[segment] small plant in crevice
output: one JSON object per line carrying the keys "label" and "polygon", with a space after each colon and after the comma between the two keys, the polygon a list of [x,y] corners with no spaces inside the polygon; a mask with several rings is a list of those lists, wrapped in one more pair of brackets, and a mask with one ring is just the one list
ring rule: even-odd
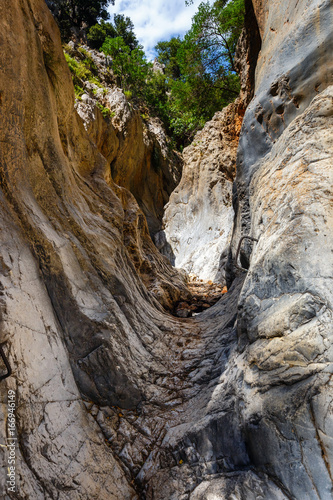
{"label": "small plant in crevice", "polygon": [[82,100],[81,98],[82,96],[85,92],[83,88],[79,85],[75,85],[74,83],[74,88],[76,100],[77,99],[81,101]]}
{"label": "small plant in crevice", "polygon": [[97,106],[100,110],[104,118],[111,118],[115,116],[115,113],[108,108],[104,106],[100,103],[96,103]]}
{"label": "small plant in crevice", "polygon": [[132,91],[128,90],[126,90],[125,89],[124,94],[127,100],[130,100],[132,97]]}

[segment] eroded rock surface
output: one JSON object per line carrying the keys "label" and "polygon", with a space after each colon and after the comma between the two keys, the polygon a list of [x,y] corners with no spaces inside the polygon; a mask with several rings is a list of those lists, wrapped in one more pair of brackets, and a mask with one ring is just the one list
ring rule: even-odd
{"label": "eroded rock surface", "polygon": [[[247,423],[249,442],[248,450],[256,466],[265,467],[268,463],[271,473],[281,481],[292,498],[329,498],[332,494],[332,471],[333,457],[330,443],[333,429],[332,395],[333,316],[332,275],[333,262],[332,247],[333,241],[332,170],[333,144],[333,86],[315,97],[304,113],[291,123],[259,166],[250,186],[250,202],[252,226],[260,240],[253,250],[250,269],[244,284],[239,303],[238,331],[242,345],[250,344],[245,351],[244,419]],[[289,472],[285,466],[286,462],[290,464]]]}
{"label": "eroded rock surface", "polygon": [[204,129],[197,133],[192,144],[183,151],[184,164],[181,182],[173,192],[166,207],[163,222],[164,229],[154,237],[156,244],[163,254],[167,256],[172,264],[204,280],[224,281],[223,266],[227,258],[229,245],[231,238],[234,214],[232,203],[232,186],[235,173],[236,154],[238,142],[237,125],[238,116],[237,105],[232,104],[220,112],[216,113],[213,119],[205,125]]}
{"label": "eroded rock surface", "polygon": [[245,110],[252,97],[253,91],[254,70],[260,45],[260,37],[252,6],[248,4],[246,24],[239,41],[235,61],[236,66],[241,78],[241,91],[235,102],[215,114],[212,120],[206,124],[202,131],[197,133],[191,145],[185,149],[183,155],[184,163],[181,181],[172,194],[166,207],[163,222],[163,230],[155,235],[155,243],[162,253],[178,268],[182,268],[200,279],[225,284],[226,282],[225,270],[233,228],[234,213],[233,204],[233,183],[236,172],[236,158],[239,136]]}
{"label": "eroded rock surface", "polygon": [[[324,90],[332,81],[333,64],[331,55],[333,48],[331,24],[332,20],[332,5],[330,0],[291,0],[287,2],[263,2],[258,0],[253,2],[258,21],[262,42],[262,47],[256,68],[255,96],[248,107],[243,124],[237,161],[237,201],[238,205],[233,244],[233,255],[235,255],[237,242],[243,234],[248,234],[251,226],[249,208],[249,188],[252,176],[258,167],[260,161],[270,150],[282,133],[295,118],[304,112],[314,97]],[[248,259],[252,245],[244,245],[244,259]]]}
{"label": "eroded rock surface", "polygon": [[[75,106],[90,137],[110,165],[113,180],[117,184],[129,190],[134,196],[145,216],[152,236],[160,230],[165,206],[171,193],[180,181],[182,169],[182,160],[181,155],[172,149],[170,140],[166,135],[160,120],[149,116],[142,116],[137,108],[126,97],[122,90],[115,85],[108,69],[108,59],[84,46],[83,50],[94,60],[100,80],[105,88],[101,88],[90,82],[84,82],[84,87],[90,94],[84,94]],[[103,116],[99,105],[105,112],[109,110],[111,114]],[[80,51],[72,51],[72,55],[80,56]]]}
{"label": "eroded rock surface", "polygon": [[[172,372],[162,367],[165,362],[157,352],[164,352],[157,339],[164,336],[153,318],[165,316],[161,304],[171,306],[186,289],[184,281],[158,252],[150,239],[146,221],[132,194],[113,183],[108,162],[90,139],[74,109],[74,96],[71,78],[62,50],[58,29],[44,2],[40,0],[2,2],[0,7],[1,67],[6,69],[1,74],[1,266],[2,340],[7,342],[6,351],[15,374],[0,386],[2,402],[7,402],[7,387],[16,391],[19,446],[17,450],[17,498],[132,498],[136,496],[130,478],[107,444],[98,426],[83,404],[83,396],[101,405],[114,404],[133,408],[143,400],[157,399],[153,378],[146,384],[145,380],[155,365],[159,373]],[[6,411],[2,405],[2,443],[6,435]],[[2,472],[6,471],[6,450],[2,447]],[[4,493],[6,474],[1,474],[1,488]],[[147,387],[147,395],[143,395],[140,385]]]}
{"label": "eroded rock surface", "polygon": [[[260,10],[254,2],[263,39],[261,62],[268,51],[272,36],[277,36],[276,46],[298,46],[314,56],[307,58],[308,80],[299,71],[299,51],[295,51],[295,79],[290,81],[304,86],[304,100],[267,148],[269,129],[256,137],[255,154],[245,155],[255,108],[251,103],[244,119],[237,176],[236,223],[231,244],[233,253],[241,234],[251,234],[259,240],[251,249],[244,244],[240,261],[249,267],[248,273],[237,271],[229,261],[229,289],[217,304],[193,318],[175,318],[164,310],[187,293],[183,278],[159,255],[150,239],[146,221],[131,192],[113,183],[106,150],[97,145],[99,135],[86,131],[82,120],[74,110],[73,84],[62,52],[58,30],[43,0],[4,0],[0,5],[1,79],[0,98],[1,173],[0,214],[1,339],[13,370],[12,376],[0,382],[1,406],[1,444],[6,442],[7,388],[15,390],[17,405],[17,492],[6,497],[24,499],[147,499],[151,500],[264,499],[325,500],[332,497],[332,217],[332,87],[327,86],[327,31],[328,2],[283,2],[267,1]],[[258,66],[254,101],[275,82],[275,74],[263,71],[270,59]],[[1,445],[1,489],[6,492],[7,452]],[[315,79],[323,86],[311,96],[305,84]],[[317,52],[323,53],[322,71],[318,71]],[[277,68],[283,72],[282,50]],[[321,18],[321,32],[312,20]],[[270,120],[263,112],[263,124]],[[272,27],[266,19],[276,19]]]}

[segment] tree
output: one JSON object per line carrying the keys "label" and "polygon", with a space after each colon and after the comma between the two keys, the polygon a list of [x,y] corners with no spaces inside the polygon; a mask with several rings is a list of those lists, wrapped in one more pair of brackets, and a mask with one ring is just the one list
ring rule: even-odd
{"label": "tree", "polygon": [[120,14],[114,14],[114,28],[117,36],[123,38],[125,44],[132,50],[133,50],[139,47],[139,43],[134,32],[134,25],[130,18]]}
{"label": "tree", "polygon": [[181,75],[181,70],[179,64],[179,59],[177,58],[177,54],[182,44],[180,37],[173,37],[168,41],[161,41],[155,46],[155,50],[157,51],[159,63],[160,62],[165,65],[165,70],[166,76],[175,79],[179,79]]}
{"label": "tree", "polygon": [[110,4],[114,4],[114,0],[47,0],[47,4],[58,22],[63,41],[67,41],[71,35],[71,28],[75,28],[79,29],[85,28],[89,28],[95,24],[100,20],[106,20],[110,17],[106,7]]}
{"label": "tree", "polygon": [[90,46],[95,49],[100,49],[105,41],[107,37],[113,38],[122,37],[126,45],[132,50],[138,47],[139,43],[134,32],[134,25],[130,18],[120,14],[116,14],[113,19],[113,23],[109,22],[101,21],[90,28],[87,37],[88,42]]}
{"label": "tree", "polygon": [[107,37],[115,38],[117,36],[114,27],[110,22],[106,22],[102,20],[98,23],[97,23],[90,28],[87,34],[87,38],[89,46],[94,49],[100,49],[104,42]]}
{"label": "tree", "polygon": [[107,55],[111,56],[112,60],[112,70],[120,79],[122,88],[127,91],[132,91],[136,97],[144,97],[146,80],[151,66],[146,60],[145,54],[140,45],[132,50],[131,50],[122,37],[111,38],[107,36],[102,47],[102,51]]}
{"label": "tree", "polygon": [[208,2],[200,4],[198,11],[194,17],[190,31],[186,34],[185,39],[186,55],[189,63],[200,60],[202,67],[205,72],[209,72],[218,76],[222,67],[225,71],[231,71],[235,72],[234,59],[237,42],[244,24],[244,15],[245,13],[244,0],[216,0],[212,6]]}
{"label": "tree", "polygon": [[179,145],[189,143],[196,131],[202,127],[207,120],[211,119],[214,113],[234,100],[239,92],[239,78],[235,70],[234,59],[237,43],[244,21],[244,0],[216,0],[212,6],[207,2],[201,3],[198,10],[193,19],[191,28],[182,40],[174,38],[167,42],[160,42],[156,47],[159,61],[166,65],[165,71],[169,88],[170,126]]}

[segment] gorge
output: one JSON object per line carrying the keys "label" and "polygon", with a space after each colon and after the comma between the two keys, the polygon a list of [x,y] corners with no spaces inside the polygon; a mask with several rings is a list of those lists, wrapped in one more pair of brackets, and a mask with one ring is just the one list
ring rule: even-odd
{"label": "gorge", "polygon": [[[333,116],[333,9],[331,0],[246,0],[245,26],[238,44],[237,63],[241,76],[241,92],[236,101],[217,113],[182,154],[172,151],[159,121],[143,118],[114,84],[100,101],[112,113],[105,119],[96,99],[87,94],[75,104],[74,86],[62,47],[59,30],[44,0],[2,0],[0,4],[0,139],[1,339],[13,373],[1,382],[0,490],[3,499],[170,500],[327,500],[333,497],[333,449],[332,324],[333,214],[332,186]],[[186,272],[229,288],[215,305],[192,317],[182,318],[172,313],[179,301],[192,301]],[[8,390],[15,394],[16,437],[15,492],[7,489]],[[258,241],[244,240],[236,263],[237,246],[244,235]]]}

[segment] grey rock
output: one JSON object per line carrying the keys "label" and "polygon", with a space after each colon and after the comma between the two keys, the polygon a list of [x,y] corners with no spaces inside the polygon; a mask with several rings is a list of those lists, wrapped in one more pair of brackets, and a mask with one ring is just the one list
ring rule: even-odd
{"label": "grey rock", "polygon": [[[314,97],[332,83],[332,59],[330,55],[333,43],[331,27],[332,6],[330,0],[305,0],[298,2],[289,2],[287,6],[280,0],[274,3],[268,2],[264,6],[260,0],[253,2],[258,21],[262,42],[261,50],[256,68],[255,96],[247,108],[243,123],[237,160],[238,213],[235,225],[232,251],[235,256],[237,242],[241,235],[248,233],[250,229],[249,198],[248,192],[251,179],[261,160],[270,150],[282,133],[296,117],[304,112]],[[250,249],[246,251],[248,259]]]}
{"label": "grey rock", "polygon": [[223,255],[227,256],[228,248],[231,238],[234,214],[232,204],[232,184],[235,166],[237,142],[234,138],[233,119],[236,113],[235,105],[231,105],[224,110],[216,114],[212,120],[206,124],[203,130],[196,135],[192,144],[184,150],[184,167],[181,181],[171,195],[169,203],[165,206],[165,214],[163,220],[163,232],[159,233],[155,241],[163,254],[178,268],[184,269],[190,274],[207,281],[224,282],[223,265]]}
{"label": "grey rock", "polygon": [[[241,233],[256,235],[259,243],[243,247],[241,261],[247,262],[248,272],[230,273],[230,288],[217,304],[194,318],[175,318],[161,307],[186,294],[184,280],[157,251],[149,236],[146,221],[131,192],[113,183],[110,164],[98,141],[104,126],[92,102],[85,98],[81,119],[74,109],[74,93],[70,74],[64,59],[58,30],[43,0],[3,0],[0,5],[0,19],[3,49],[0,54],[1,84],[0,300],[1,340],[14,373],[0,384],[0,422],[1,444],[6,441],[7,389],[15,391],[17,402],[17,497],[39,499],[115,499],[194,500],[208,498],[325,500],[332,497],[332,250],[331,160],[332,156],[332,88],[327,84],[330,10],[326,1],[254,2],[263,44],[258,66],[254,100],[246,114],[241,137],[234,234],[231,244],[233,254]],[[287,103],[286,124],[282,127],[268,119],[268,100],[257,101],[269,91],[277,104]],[[251,138],[247,128],[256,115],[265,125],[262,133],[253,133],[247,156],[245,146]],[[125,116],[125,101],[116,95],[115,106]],[[304,89],[298,109],[292,96]],[[1,446],[3,471],[8,465]],[[318,77],[323,88],[311,88]],[[5,491],[5,474],[1,474],[1,489]],[[124,129],[129,134],[130,115]]]}

